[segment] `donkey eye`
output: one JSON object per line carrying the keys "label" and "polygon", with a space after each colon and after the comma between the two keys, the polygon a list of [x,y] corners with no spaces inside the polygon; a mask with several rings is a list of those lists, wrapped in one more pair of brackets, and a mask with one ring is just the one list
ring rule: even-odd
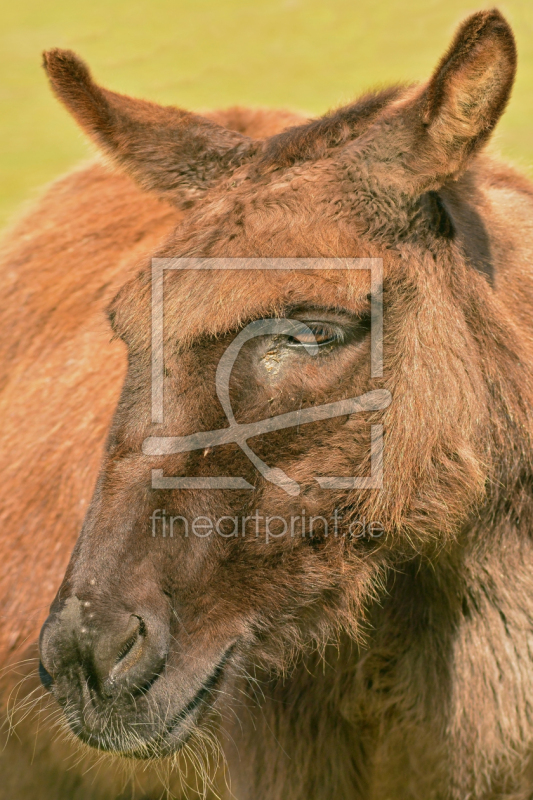
{"label": "donkey eye", "polygon": [[302,348],[310,344],[318,344],[320,347],[337,343],[342,342],[344,335],[343,331],[339,326],[325,322],[315,322],[305,320],[305,325],[311,330],[313,335],[303,335],[299,340],[292,337],[288,337],[287,346],[295,348]]}

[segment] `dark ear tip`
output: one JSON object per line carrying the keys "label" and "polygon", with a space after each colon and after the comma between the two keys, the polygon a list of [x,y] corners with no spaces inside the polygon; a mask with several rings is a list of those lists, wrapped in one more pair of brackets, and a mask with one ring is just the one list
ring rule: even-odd
{"label": "dark ear tip", "polygon": [[502,13],[497,7],[493,7],[493,8],[481,13],[485,13],[487,21],[502,23],[509,27],[510,27],[505,17]]}
{"label": "dark ear tip", "polygon": [[492,8],[487,14],[487,25],[489,25],[495,33],[502,34],[507,38],[514,42],[514,36],[512,28],[510,24],[503,14],[496,8]]}
{"label": "dark ear tip", "polygon": [[495,7],[489,10],[477,12],[465,20],[464,24],[464,29],[474,31],[478,36],[501,35],[509,41],[514,42],[514,35],[510,24],[498,8]]}
{"label": "dark ear tip", "polygon": [[43,66],[48,76],[53,84],[58,83],[66,79],[81,81],[90,81],[90,74],[85,62],[81,59],[73,51],[66,49],[54,48],[43,52]]}
{"label": "dark ear tip", "polygon": [[491,9],[479,11],[467,17],[464,24],[472,24],[476,23],[480,29],[493,24],[503,24],[510,27],[505,17],[497,7]]}

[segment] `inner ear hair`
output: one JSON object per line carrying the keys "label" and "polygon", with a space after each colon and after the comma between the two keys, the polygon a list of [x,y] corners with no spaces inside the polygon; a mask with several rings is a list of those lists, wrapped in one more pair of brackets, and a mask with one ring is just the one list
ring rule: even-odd
{"label": "inner ear hair", "polygon": [[461,161],[486,141],[504,110],[510,96],[515,76],[517,56],[513,33],[508,23],[497,9],[475,13],[461,25],[449,49],[442,59],[427,86],[422,98],[421,118],[428,131],[432,144],[442,150],[451,162]]}

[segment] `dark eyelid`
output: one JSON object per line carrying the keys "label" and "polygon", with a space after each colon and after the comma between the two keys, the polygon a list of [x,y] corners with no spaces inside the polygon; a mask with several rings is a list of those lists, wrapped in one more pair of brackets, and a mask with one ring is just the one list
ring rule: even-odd
{"label": "dark eyelid", "polygon": [[[317,334],[317,340],[320,347],[329,349],[351,343],[355,343],[369,332],[371,319],[371,310],[370,306],[361,313],[357,314],[341,309],[294,308],[286,313],[289,318],[297,319],[313,329],[314,328],[323,328],[325,333],[331,329],[331,336],[321,342]],[[286,344],[293,349],[304,348],[304,344],[295,340],[291,341],[287,339]]]}
{"label": "dark eyelid", "polygon": [[[314,336],[309,338],[320,346],[331,344],[342,341],[344,337],[344,332],[340,325],[320,320],[302,320],[310,329]],[[287,341],[287,346],[294,347],[304,347],[304,342],[289,338]],[[324,341],[320,341],[323,337]]]}

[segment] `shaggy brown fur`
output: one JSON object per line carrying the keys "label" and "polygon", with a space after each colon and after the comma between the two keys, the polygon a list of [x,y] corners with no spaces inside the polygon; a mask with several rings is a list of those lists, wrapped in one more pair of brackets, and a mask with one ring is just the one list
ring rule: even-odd
{"label": "shaggy brown fur", "polygon": [[[532,384],[533,186],[481,152],[509,97],[516,65],[513,34],[497,10],[467,19],[428,84],[384,90],[315,122],[232,109],[203,117],[126,98],[98,87],[74,53],[52,50],[44,60],[54,90],[91,137],[152,196],[98,163],[60,180],[5,242],[2,400],[7,480],[2,520],[13,544],[2,572],[4,663],[29,653],[89,502],[108,428],[103,464],[83,528],[42,636],[42,674],[80,739],[139,758],[165,756],[209,730],[218,714],[232,792],[240,800],[420,799],[525,800],[533,795],[533,713]],[[217,363],[236,332],[255,318],[290,315],[346,329],[346,339],[309,358],[279,340],[249,343],[235,364],[230,391],[235,417],[242,423],[386,387],[394,398],[388,410],[273,432],[252,442],[257,455],[296,479],[303,490],[296,500],[261,478],[236,445],[157,458],[142,454],[143,441],[150,436],[181,435],[228,425],[213,388]],[[368,276],[363,272],[170,272],[165,289],[165,425],[150,420],[150,254],[162,257],[195,256],[254,257],[376,256],[384,259],[385,321],[384,379],[369,377]],[[387,534],[380,540],[315,535],[266,541],[264,521],[257,537],[151,537],[151,515],[161,508],[184,517],[312,514],[381,521]],[[4,753],[2,797],[116,797],[107,771],[93,784],[76,769],[68,775],[42,738],[31,768],[33,721]],[[367,475],[370,421],[385,423],[384,489],[328,492],[318,489],[313,475]],[[255,485],[256,492],[151,490],[154,467],[169,475],[239,475]],[[102,312],[114,296],[108,311],[118,341],[110,342]]]}

